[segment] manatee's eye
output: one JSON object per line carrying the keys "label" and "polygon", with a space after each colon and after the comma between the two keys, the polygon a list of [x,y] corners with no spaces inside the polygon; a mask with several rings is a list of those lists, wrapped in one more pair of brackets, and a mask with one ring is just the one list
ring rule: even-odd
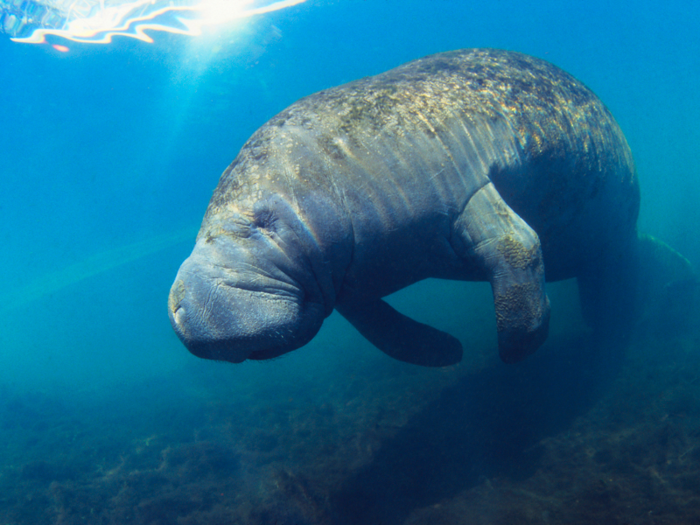
{"label": "manatee's eye", "polygon": [[270,230],[274,231],[275,217],[271,210],[266,209],[262,210],[256,211],[253,222],[253,224],[256,228],[266,230]]}

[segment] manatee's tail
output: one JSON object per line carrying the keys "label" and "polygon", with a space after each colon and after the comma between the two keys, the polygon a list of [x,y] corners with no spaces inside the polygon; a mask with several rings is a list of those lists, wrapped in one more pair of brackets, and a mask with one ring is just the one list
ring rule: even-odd
{"label": "manatee's tail", "polygon": [[700,283],[689,261],[678,252],[661,241],[649,235],[639,234],[636,240],[612,256],[600,260],[596,267],[578,278],[582,310],[584,317],[596,335],[604,339],[626,341],[634,326],[639,326],[648,333],[660,334],[689,327],[696,302],[696,298]]}
{"label": "manatee's tail", "polygon": [[681,254],[663,242],[649,235],[640,234],[637,242],[638,271],[639,275],[636,293],[639,306],[637,316],[641,328],[649,333],[661,335],[690,328],[697,301],[700,282],[690,262]]}

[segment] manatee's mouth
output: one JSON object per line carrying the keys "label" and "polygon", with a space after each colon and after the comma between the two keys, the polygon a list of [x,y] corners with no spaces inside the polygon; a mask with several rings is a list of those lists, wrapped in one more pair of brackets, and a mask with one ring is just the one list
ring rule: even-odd
{"label": "manatee's mouth", "polygon": [[[274,359],[292,351],[306,344],[317,333],[323,317],[314,312],[307,312],[311,315],[304,315],[292,326],[286,326],[280,330],[263,330],[258,334],[226,334],[216,335],[220,332],[214,327],[208,326],[209,323],[191,322],[185,308],[178,306],[170,311],[170,319],[174,330],[182,342],[191,353],[199,358],[236,363],[240,363],[246,360],[259,361]],[[286,333],[288,337],[280,337],[280,333]],[[311,310],[321,310],[320,305],[317,309],[312,306]]]}
{"label": "manatee's mouth", "polygon": [[[270,294],[253,293],[248,290],[240,290],[226,286],[217,291],[193,293],[187,290],[193,285],[191,281],[187,284],[181,279],[175,279],[169,298],[169,315],[172,327],[182,342],[193,355],[206,359],[239,363],[247,359],[262,360],[277,357],[297,347],[294,342],[300,325],[298,305],[286,298],[275,297]],[[239,295],[243,296],[249,303],[236,305],[241,299]]]}
{"label": "manatee's mouth", "polygon": [[317,333],[326,315],[325,307],[318,300],[320,294],[309,295],[308,289],[313,289],[315,281],[307,276],[304,266],[295,267],[281,250],[262,246],[253,239],[234,239],[224,236],[210,239],[199,239],[190,257],[183,262],[171,289],[168,304],[171,323],[179,338],[191,353],[201,358],[239,363],[247,359],[256,360],[271,359],[303,346]]}
{"label": "manatee's mouth", "polygon": [[202,317],[199,307],[186,297],[184,282],[177,278],[171,289],[168,304],[169,316],[172,327],[180,340],[193,355],[205,359],[230,361],[236,363],[244,361],[250,354],[220,338],[212,337],[213,334],[209,325]]}
{"label": "manatee's mouth", "polygon": [[212,279],[203,278],[203,272],[188,271],[180,272],[171,289],[168,304],[169,315],[172,326],[181,341],[193,355],[206,359],[239,363],[248,359],[258,361],[276,358],[308,343],[318,331],[324,319],[324,310],[321,304],[303,301],[303,297],[293,297],[287,286],[275,293],[239,288],[226,285],[212,285]]}

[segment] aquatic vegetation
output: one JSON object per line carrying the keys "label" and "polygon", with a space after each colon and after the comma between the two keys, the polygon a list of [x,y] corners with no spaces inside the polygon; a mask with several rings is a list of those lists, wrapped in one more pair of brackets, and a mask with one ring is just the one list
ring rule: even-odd
{"label": "aquatic vegetation", "polygon": [[[381,374],[313,401],[320,391],[295,401],[293,396],[304,394],[290,390],[287,398],[264,397],[246,407],[221,399],[214,404],[192,398],[163,421],[152,422],[153,407],[129,416],[132,400],[114,401],[111,415],[31,397],[6,400],[3,415],[27,413],[23,424],[0,426],[5,464],[0,467],[0,522],[78,524],[90,515],[95,523],[297,525],[523,523],[585,524],[609,521],[647,523],[649,510],[658,519],[679,524],[700,512],[700,447],[696,445],[700,430],[700,322],[692,330],[654,337],[640,331],[626,353],[615,347],[600,348],[584,333],[557,335],[537,356],[515,369],[489,364],[431,385],[419,376]],[[40,427],[25,424],[33,419],[44,421]],[[50,459],[41,452],[49,446],[54,452]],[[143,387],[132,394],[145,400]]]}

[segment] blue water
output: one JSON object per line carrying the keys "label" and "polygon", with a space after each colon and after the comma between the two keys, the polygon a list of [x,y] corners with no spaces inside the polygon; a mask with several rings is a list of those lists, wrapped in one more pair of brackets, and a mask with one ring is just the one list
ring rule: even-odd
{"label": "blue water", "polygon": [[[497,497],[499,483],[522,489],[545,468],[569,480],[581,466],[575,462],[568,472],[551,457],[508,456],[512,443],[561,445],[606,465],[622,462],[648,475],[656,495],[648,514],[673,513],[680,505],[649,472],[687,494],[700,492],[693,466],[681,467],[694,449],[700,404],[692,370],[700,336],[673,331],[653,340],[640,336],[640,360],[627,365],[571,357],[586,334],[570,283],[552,286],[553,323],[549,346],[519,370],[497,363],[490,289],[482,284],[425,282],[395,298],[404,310],[459,337],[465,344],[465,362],[454,370],[424,370],[397,363],[380,354],[334,314],[311,344],[277,361],[236,365],[205,362],[189,355],[170,328],[166,308],[168,289],[187,254],[218,178],[246,140],[265,121],[302,96],[387,69],[430,53],[466,47],[500,47],[542,57],[578,77],[608,105],[622,128],[635,156],[642,192],[639,229],[666,241],[699,268],[700,166],[700,4],[686,1],[546,1],[311,0],[198,38],[154,33],[153,45],[119,37],[110,45],[75,44],[55,38],[70,51],[0,40],[0,211],[3,285],[0,291],[0,444],[0,483],[9,483],[0,505],[1,523],[369,523],[437,523],[428,510],[442,501],[441,523],[469,523],[458,510],[467,507],[487,523],[557,523],[564,515],[561,505],[547,508],[522,496]],[[593,427],[604,433],[639,427],[647,409],[672,426],[665,443],[678,443],[668,457],[684,482],[671,481],[653,460],[629,458],[594,441],[576,444]],[[386,486],[397,463],[392,452],[411,455],[429,489],[416,492],[414,480],[384,493],[363,507],[370,475]],[[610,492],[607,480],[595,513],[578,512],[582,522],[602,523],[608,512],[623,524],[625,488]],[[499,426],[520,417],[537,423],[526,436],[503,437]],[[471,434],[461,445],[460,418],[483,427],[484,436]],[[494,383],[518,400],[515,416],[510,402],[493,403]],[[449,396],[465,396],[471,408],[444,408]],[[432,412],[454,420],[445,428],[422,411],[428,401]],[[439,458],[452,452],[463,469],[450,471]],[[634,383],[632,370],[643,370],[655,384]],[[601,406],[623,407],[614,415],[600,415]],[[700,517],[696,501],[682,518]],[[659,399],[671,399],[683,408],[659,406]],[[440,429],[426,437],[421,424]],[[503,447],[485,451],[494,440]]]}

